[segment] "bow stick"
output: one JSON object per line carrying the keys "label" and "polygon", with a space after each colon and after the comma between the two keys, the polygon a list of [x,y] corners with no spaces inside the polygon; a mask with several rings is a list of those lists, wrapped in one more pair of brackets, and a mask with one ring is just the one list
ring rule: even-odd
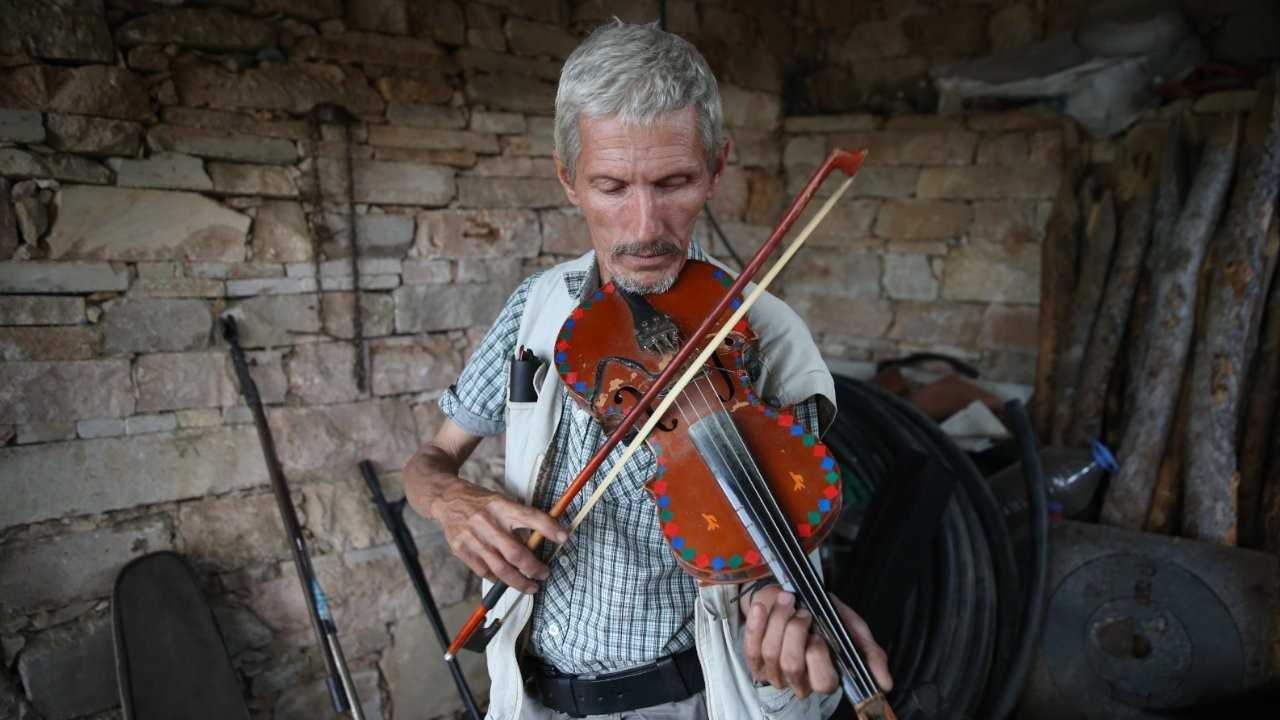
{"label": "bow stick", "polygon": [[[570,530],[575,529],[606,488],[620,472],[623,465],[633,455],[677,395],[692,378],[716,346],[781,270],[847,189],[867,154],[865,149],[854,151],[834,149],[804,187],[778,225],[732,283],[716,306],[683,344],[650,387],[624,417],[548,512],[554,519],[560,517],[612,451],[635,424],[646,408],[668,389],[667,384],[690,356],[718,319],[729,307],[789,231],[828,175],[838,167],[848,177],[810,221],[717,335],[704,349],[697,363],[693,363],[628,445],[623,457],[613,466],[587,504],[573,520]],[[497,603],[508,587],[503,581],[496,581],[445,652],[445,661],[451,660],[483,622],[486,615]],[[536,550],[545,537],[534,531],[525,544],[531,550]]]}

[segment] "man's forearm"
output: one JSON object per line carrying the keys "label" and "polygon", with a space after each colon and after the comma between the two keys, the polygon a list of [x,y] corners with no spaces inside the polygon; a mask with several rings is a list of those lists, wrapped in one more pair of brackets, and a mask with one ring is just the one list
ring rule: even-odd
{"label": "man's forearm", "polygon": [[403,475],[406,498],[413,509],[424,516],[439,519],[438,511],[440,503],[458,483],[466,483],[458,475],[461,464],[451,455],[432,443],[428,443],[417,452],[405,466]]}

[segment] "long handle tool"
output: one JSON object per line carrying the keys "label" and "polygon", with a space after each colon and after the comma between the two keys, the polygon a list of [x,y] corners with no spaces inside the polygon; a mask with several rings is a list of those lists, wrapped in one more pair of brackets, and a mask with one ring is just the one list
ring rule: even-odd
{"label": "long handle tool", "polygon": [[234,318],[228,315],[220,318],[223,335],[229,345],[235,370],[244,398],[252,413],[280,514],[290,541],[292,555],[304,593],[312,625],[318,638],[328,677],[327,683],[333,708],[338,715],[349,713],[354,720],[365,720],[337,635],[336,626],[328,607],[327,598],[315,574],[283,473],[257,388],[249,372],[243,349],[239,343],[238,329]]}
{"label": "long handle tool", "polygon": [[[405,497],[391,504],[386,500],[372,463],[368,460],[361,460],[359,467],[381,516],[392,536],[429,621],[442,649],[449,647],[449,637],[435,603],[426,578],[418,559],[418,548],[403,518],[403,511],[406,504]],[[482,715],[476,705],[475,700],[456,658],[451,656],[447,662],[470,720],[481,720]]]}

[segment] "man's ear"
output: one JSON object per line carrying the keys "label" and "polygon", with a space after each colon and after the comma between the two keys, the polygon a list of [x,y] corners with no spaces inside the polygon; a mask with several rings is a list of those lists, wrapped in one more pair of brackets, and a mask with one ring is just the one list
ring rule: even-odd
{"label": "man's ear", "polygon": [[570,179],[569,173],[567,168],[561,160],[557,151],[553,150],[553,159],[555,164],[557,177],[563,188],[570,203],[576,206],[579,205],[579,196]]}
{"label": "man's ear", "polygon": [[711,181],[709,193],[709,197],[714,196],[718,189],[723,178],[730,147],[730,141],[726,138],[720,151],[715,157],[711,175]]}

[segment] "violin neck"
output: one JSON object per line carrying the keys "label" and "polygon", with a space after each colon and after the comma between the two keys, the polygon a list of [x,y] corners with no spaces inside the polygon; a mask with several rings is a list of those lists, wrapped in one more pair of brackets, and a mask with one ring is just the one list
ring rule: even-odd
{"label": "violin neck", "polygon": [[853,707],[867,706],[868,714],[858,713],[869,720],[893,717],[891,708],[886,714],[879,709],[889,707],[875,683],[864,660],[856,648],[791,525],[736,429],[727,411],[719,410],[706,415],[687,429],[698,451],[735,509],[772,573],[784,589],[796,595],[800,604],[812,613],[818,631],[830,648],[841,672],[843,688]]}

